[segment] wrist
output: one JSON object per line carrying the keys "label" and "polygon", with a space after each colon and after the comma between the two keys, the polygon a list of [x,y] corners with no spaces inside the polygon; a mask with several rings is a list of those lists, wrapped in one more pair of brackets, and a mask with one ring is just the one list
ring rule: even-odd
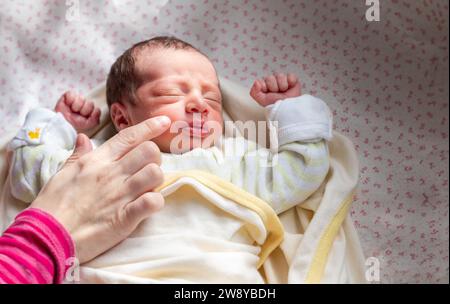
{"label": "wrist", "polygon": [[73,240],[67,231],[58,220],[48,213],[41,209],[35,208],[28,208],[17,215],[13,224],[4,232],[19,235],[27,240],[27,241],[36,251],[45,256],[51,263],[48,267],[53,279],[51,283],[62,283],[67,270],[69,266],[68,262],[75,257],[75,249]]}
{"label": "wrist", "polygon": [[308,95],[301,95],[303,96],[279,100],[274,104],[266,106],[266,116],[268,120],[277,122],[277,127],[278,141],[280,145],[296,141],[316,141],[321,139],[330,140],[332,136],[332,114],[325,102],[315,97]]}

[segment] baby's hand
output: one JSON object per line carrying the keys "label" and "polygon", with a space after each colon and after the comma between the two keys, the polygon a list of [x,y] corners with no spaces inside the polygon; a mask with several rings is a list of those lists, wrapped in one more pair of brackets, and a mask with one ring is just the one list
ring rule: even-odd
{"label": "baby's hand", "polygon": [[300,84],[296,75],[288,73],[288,75],[282,74],[276,74],[268,76],[263,79],[259,79],[255,81],[250,91],[250,95],[262,106],[266,106],[274,103],[279,100],[292,97],[296,97],[301,95],[301,89]]}
{"label": "baby's hand", "polygon": [[85,132],[99,124],[100,114],[101,112],[99,108],[94,106],[94,103],[90,101],[86,101],[85,98],[72,92],[65,92],[60,98],[57,103],[55,107],[55,111],[61,113],[65,118],[76,130],[79,133]]}

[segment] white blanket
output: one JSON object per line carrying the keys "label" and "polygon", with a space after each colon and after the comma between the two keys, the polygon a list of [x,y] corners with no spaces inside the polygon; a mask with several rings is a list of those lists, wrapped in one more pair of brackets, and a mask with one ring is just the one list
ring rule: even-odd
{"label": "white blanket", "polygon": [[[266,245],[278,246],[282,239],[282,227],[269,205],[262,217],[254,211],[236,202],[234,198],[239,197],[239,192],[231,192],[233,199],[217,193],[197,179],[202,172],[194,172],[189,176],[184,175],[162,188],[161,193],[167,198],[165,207],[138,226],[131,236],[109,251],[81,267],[81,283],[264,283],[264,279],[258,271],[258,267],[262,264],[271,249]],[[266,203],[261,201],[259,205],[252,205],[255,209]],[[271,218],[272,227],[266,223]],[[206,179],[211,181],[211,176],[205,175]],[[223,184],[217,184],[218,187],[225,188]]]}

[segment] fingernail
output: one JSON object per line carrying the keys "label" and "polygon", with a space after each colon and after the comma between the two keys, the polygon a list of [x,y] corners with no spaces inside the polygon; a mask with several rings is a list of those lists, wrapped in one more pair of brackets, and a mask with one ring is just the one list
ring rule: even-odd
{"label": "fingernail", "polygon": [[78,133],[76,140],[76,146],[78,146],[82,145],[83,141],[83,136],[79,134]]}
{"label": "fingernail", "polygon": [[76,144],[75,147],[79,147],[83,145],[85,140],[85,135],[83,133],[79,133],[77,136],[76,140]]}
{"label": "fingernail", "polygon": [[169,125],[171,121],[169,118],[170,117],[165,116],[161,116],[157,118],[158,121],[160,125],[164,127],[165,126]]}

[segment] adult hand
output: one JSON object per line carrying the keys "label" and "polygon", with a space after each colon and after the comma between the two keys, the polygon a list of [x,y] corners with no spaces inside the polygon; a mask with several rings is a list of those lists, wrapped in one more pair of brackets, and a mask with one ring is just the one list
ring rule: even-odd
{"label": "adult hand", "polygon": [[164,201],[162,195],[151,191],[163,182],[163,175],[159,166],[161,161],[159,148],[150,140],[164,132],[170,126],[170,120],[164,116],[149,119],[141,123],[121,131],[93,152],[89,139],[83,134],[78,135],[75,151],[60,171],[50,179],[30,207],[39,208],[54,216],[66,229],[71,235],[76,247],[77,257],[81,263],[88,261],[112,247],[124,239],[135,229],[138,224],[152,213],[163,207]]}

